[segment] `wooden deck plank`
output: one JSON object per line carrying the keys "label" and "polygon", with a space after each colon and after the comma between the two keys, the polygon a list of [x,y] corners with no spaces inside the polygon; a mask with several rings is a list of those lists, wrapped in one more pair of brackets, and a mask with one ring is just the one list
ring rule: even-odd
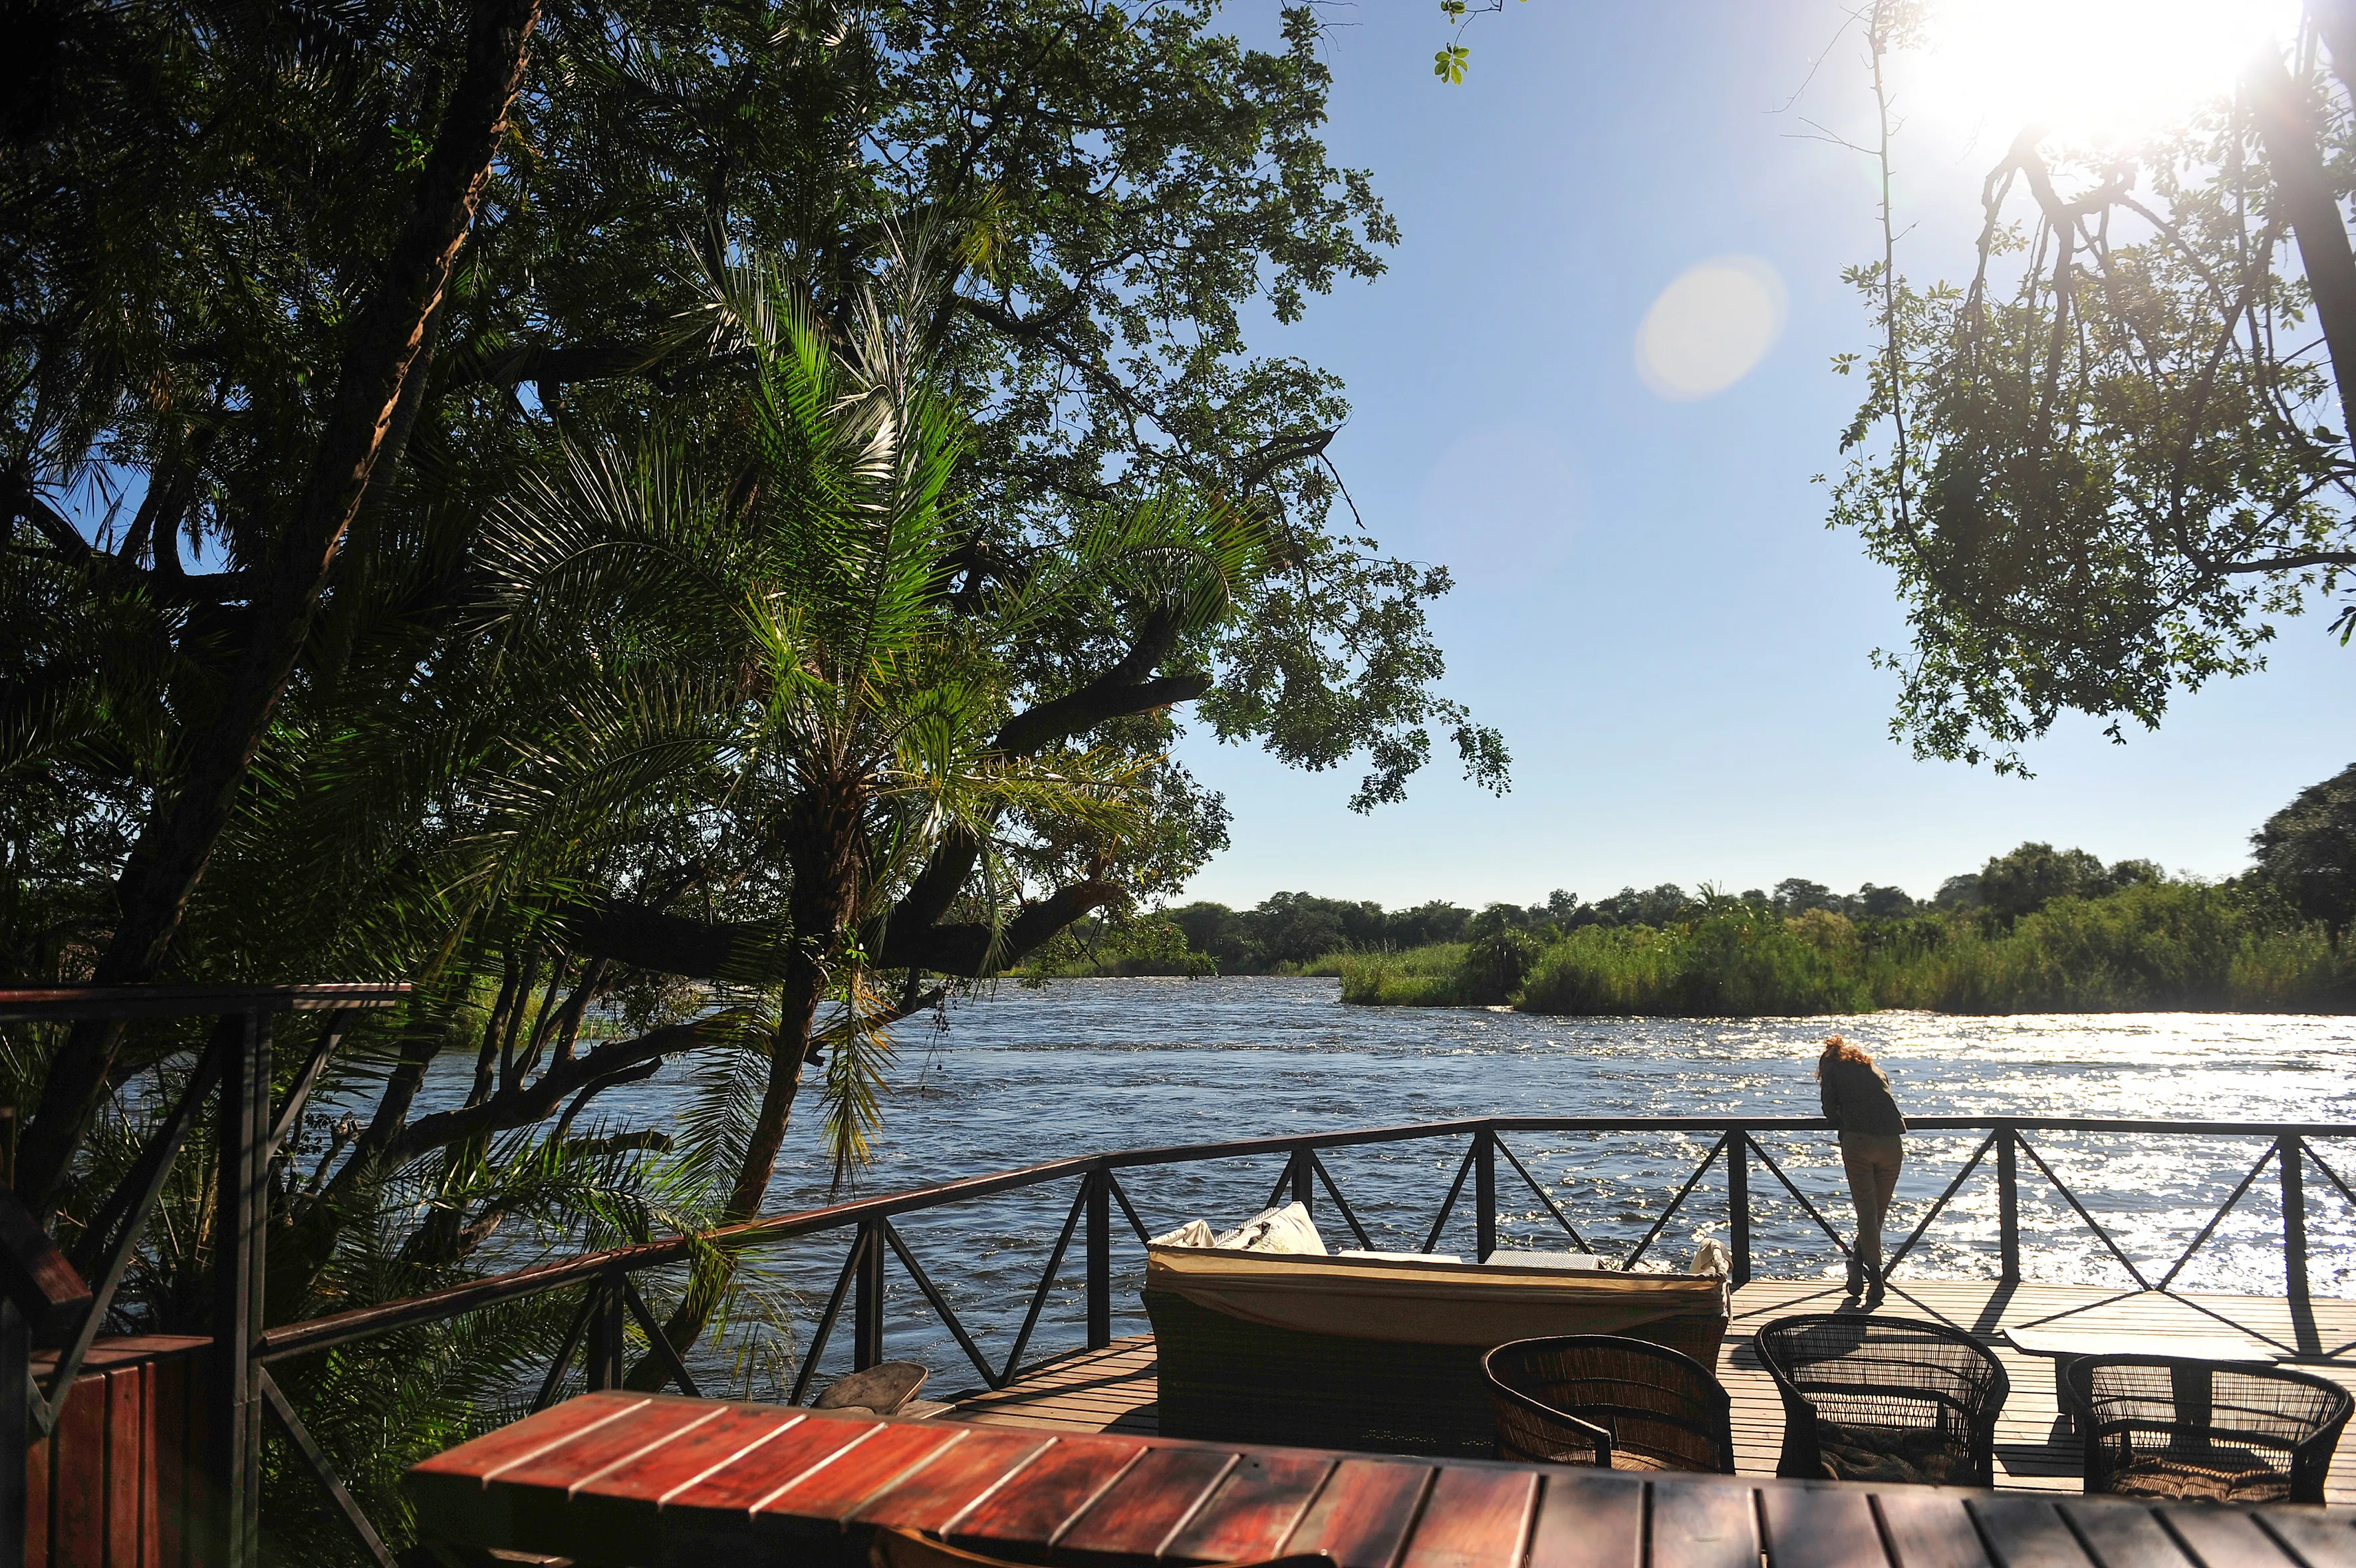
{"label": "wooden deck plank", "polygon": [[1567,1470],[1547,1476],[1532,1530],[1528,1559],[1531,1568],[1641,1568],[1644,1546],[1645,1490],[1641,1477],[1608,1472]]}
{"label": "wooden deck plank", "polygon": [[968,1430],[954,1425],[894,1426],[809,1473],[762,1506],[767,1511],[787,1510],[805,1516],[823,1515],[840,1520],[917,1470],[949,1444],[970,1434]]}
{"label": "wooden deck plank", "polygon": [[[2007,1327],[2040,1324],[2147,1337],[2160,1349],[2168,1337],[2240,1332],[2291,1345],[2299,1338],[2291,1305],[2282,1298],[2190,1293],[2179,1298],[2104,1285],[2022,1283],[2008,1287],[1994,1280],[1910,1280],[1901,1276],[1881,1313],[1928,1318],[1972,1331],[1997,1358],[2011,1380],[2011,1392],[1996,1434],[1998,1488],[2060,1496],[2078,1495],[2083,1482],[2078,1437],[2062,1422],[2050,1359],[2021,1355],[1997,1337]],[[1068,1353],[1001,1391],[958,1397],[949,1419],[978,1423],[1151,1436],[1158,1431],[1154,1349],[1151,1336],[1136,1336],[1102,1350]],[[1755,1280],[1734,1293],[1730,1332],[1716,1368],[1731,1397],[1738,1473],[1772,1476],[1780,1458],[1783,1422],[1781,1401],[1752,1348],[1751,1336],[1761,1324],[1789,1314],[1837,1309],[1844,1300],[1836,1282]],[[2310,1337],[2329,1348],[2356,1340],[2356,1302],[2331,1298],[2309,1304]],[[2326,1486],[2332,1504],[2356,1504],[2356,1439],[2343,1444]],[[2318,1365],[2307,1367],[2356,1391],[2356,1364]]]}
{"label": "wooden deck plank", "polygon": [[1886,1556],[1869,1496],[1858,1491],[1794,1488],[1762,1493],[1761,1498],[1766,1560],[1771,1568],[1852,1568],[1883,1560]]}
{"label": "wooden deck plank", "polygon": [[1875,1498],[1898,1568],[1988,1568],[1988,1560],[1966,1513],[1960,1495],[1933,1488],[1894,1488]]}
{"label": "wooden deck plank", "polygon": [[1515,1568],[1520,1562],[1542,1477],[1530,1471],[1447,1467],[1440,1471],[1401,1561],[1400,1568]]}
{"label": "wooden deck plank", "polygon": [[1751,1496],[1744,1490],[1727,1487],[1666,1485],[1652,1488],[1650,1568],[1753,1568],[1761,1561]]}
{"label": "wooden deck plank", "polygon": [[1163,1549],[1163,1555],[1174,1559],[1215,1563],[1249,1563],[1269,1558],[1292,1530],[1333,1469],[1333,1462],[1322,1455],[1282,1454],[1247,1454],[1227,1472],[1214,1494]]}
{"label": "wooden deck plank", "polygon": [[1287,1553],[1323,1552],[1333,1559],[1338,1568],[1387,1568],[1395,1559],[1436,1472],[1430,1466],[1395,1461],[1355,1458],[1342,1461],[1284,1547]]}
{"label": "wooden deck plank", "polygon": [[1024,1468],[1022,1487],[1001,1488],[964,1514],[949,1528],[950,1543],[983,1552],[1002,1544],[1052,1540],[1138,1461],[1144,1450],[1129,1441],[1089,1435],[1058,1439],[1055,1447]]}
{"label": "wooden deck plank", "polygon": [[1047,1447],[1052,1439],[1045,1433],[983,1432],[944,1450],[908,1477],[858,1510],[852,1518],[862,1522],[917,1530],[938,1530],[990,1489]]}
{"label": "wooden deck plank", "polygon": [[2051,1500],[2018,1497],[1978,1499],[1969,1506],[2001,1568],[2087,1568],[2089,1560]]}
{"label": "wooden deck plank", "polygon": [[1213,1489],[1238,1461],[1236,1453],[1208,1448],[1152,1450],[1102,1493],[1058,1539],[1060,1548],[1140,1562],[1150,1560],[1176,1530],[1190,1520]]}

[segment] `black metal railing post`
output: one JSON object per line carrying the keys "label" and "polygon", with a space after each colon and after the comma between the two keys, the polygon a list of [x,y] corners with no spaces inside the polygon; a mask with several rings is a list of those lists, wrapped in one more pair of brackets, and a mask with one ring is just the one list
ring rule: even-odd
{"label": "black metal railing post", "polygon": [[1112,1178],[1108,1170],[1099,1169],[1087,1176],[1085,1250],[1087,1328],[1087,1342],[1090,1349],[1104,1348],[1111,1344],[1110,1216]]}
{"label": "black metal railing post", "polygon": [[2004,1283],[2018,1283],[2021,1278],[2018,1169],[2018,1134],[2008,1122],[1998,1125],[1997,1144],[1999,1217],[2000,1277]]}
{"label": "black metal railing post", "polygon": [[853,1370],[865,1370],[880,1363],[884,1359],[884,1266],[886,1244],[881,1231],[883,1220],[861,1221],[857,1244],[860,1251],[854,1273],[853,1313]]}
{"label": "black metal railing post", "polygon": [[245,1568],[258,1558],[261,1443],[264,1402],[260,1385],[261,1367],[251,1358],[263,1291],[268,1192],[272,1015],[258,1010],[244,1014],[241,1029],[224,1051],[218,1112],[218,1232],[214,1262],[215,1308],[210,1377],[213,1407],[209,1436],[210,1528],[216,1550],[207,1556],[225,1568]]}
{"label": "black metal railing post", "polygon": [[1484,1125],[1475,1134],[1476,1261],[1485,1262],[1496,1250],[1495,1133]]}
{"label": "black metal railing post", "polygon": [[1748,1136],[1738,1128],[1728,1143],[1728,1197],[1730,1245],[1732,1255],[1731,1283],[1738,1288],[1751,1279],[1751,1210],[1748,1182]]}
{"label": "black metal railing post", "polygon": [[2286,1298],[2296,1312],[2310,1301],[2307,1230],[2304,1199],[2303,1141],[2297,1133],[2283,1133],[2276,1142],[2277,1162],[2279,1168]]}
{"label": "black metal railing post", "polygon": [[1313,1213],[1314,1204],[1314,1174],[1311,1151],[1305,1147],[1294,1149],[1290,1157],[1288,1171],[1290,1190],[1290,1201],[1299,1203]]}
{"label": "black metal railing post", "polygon": [[586,1334],[586,1387],[593,1391],[623,1388],[626,1366],[626,1306],[619,1275],[602,1275],[591,1285]]}

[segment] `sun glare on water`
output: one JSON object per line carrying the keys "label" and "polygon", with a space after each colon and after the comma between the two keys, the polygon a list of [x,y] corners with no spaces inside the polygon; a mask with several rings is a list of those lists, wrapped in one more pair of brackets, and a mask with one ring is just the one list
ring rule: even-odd
{"label": "sun glare on water", "polygon": [[2007,142],[2023,126],[2040,124],[2065,139],[2101,142],[2131,139],[2179,119],[2202,102],[2228,92],[2251,54],[2273,41],[2286,44],[2297,35],[2299,0],[1938,0],[1930,16],[1922,48],[1911,52],[1902,68],[1901,113],[1925,115]]}

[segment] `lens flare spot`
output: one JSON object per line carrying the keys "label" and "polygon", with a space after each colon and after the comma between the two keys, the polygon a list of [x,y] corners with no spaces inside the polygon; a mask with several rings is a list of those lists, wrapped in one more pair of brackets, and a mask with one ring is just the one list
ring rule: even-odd
{"label": "lens flare spot", "polygon": [[1733,255],[1715,258],[1694,266],[1671,283],[1654,302],[1639,328],[1635,347],[1636,369],[1644,384],[1658,395],[1673,401],[1693,401],[1715,395],[1736,384],[1759,364],[1782,332],[1788,297],[1774,267],[1757,257]]}

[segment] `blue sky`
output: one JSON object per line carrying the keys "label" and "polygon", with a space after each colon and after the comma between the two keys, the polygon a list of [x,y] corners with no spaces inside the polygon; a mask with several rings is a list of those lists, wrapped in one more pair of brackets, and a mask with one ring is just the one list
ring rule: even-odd
{"label": "blue sky", "polygon": [[[1329,142],[1336,164],[1368,167],[1405,231],[1387,277],[1316,301],[1305,323],[1259,332],[1258,348],[1300,355],[1344,376],[1356,413],[1331,449],[1372,531],[1396,552],[1451,565],[1460,585],[1432,616],[1450,664],[1444,690],[1503,729],[1515,755],[1513,793],[1493,800],[1436,759],[1403,805],[1350,813],[1355,770],[1303,775],[1248,749],[1189,736],[1177,755],[1229,800],[1233,844],[1191,883],[1187,896],[1248,905],[1280,888],[1384,902],[1534,900],[1560,886],[1588,897],[1665,880],[1739,890],[1797,875],[1847,889],[1871,879],[1918,893],[2029,838],[2221,877],[2244,865],[2246,834],[2299,789],[2356,761],[2356,654],[2324,639],[2324,616],[2285,623],[2267,672],[2179,699],[2161,731],[2112,746],[2091,722],[2070,723],[2030,752],[2031,781],[1914,757],[1888,735],[1896,686],[1869,658],[1906,639],[1890,577],[1824,522],[1837,441],[1859,392],[1828,368],[1834,354],[1868,347],[1869,322],[1838,273],[1879,252],[1871,165],[1808,134],[1807,120],[1861,135],[1870,124],[1860,48],[1835,40],[1844,11],[1812,0],[1533,0],[1476,25],[1468,82],[1446,87],[1430,70],[1445,27],[1425,0],[1331,5],[1336,88]],[[1782,332],[1751,374],[1718,395],[1677,403],[1649,391],[1635,364],[1637,329],[1659,294],[1694,265],[1729,255],[1772,269],[1789,303]],[[1949,94],[1912,102],[1898,160],[1903,269],[1918,278],[1967,273],[1980,181],[2015,129]]]}

